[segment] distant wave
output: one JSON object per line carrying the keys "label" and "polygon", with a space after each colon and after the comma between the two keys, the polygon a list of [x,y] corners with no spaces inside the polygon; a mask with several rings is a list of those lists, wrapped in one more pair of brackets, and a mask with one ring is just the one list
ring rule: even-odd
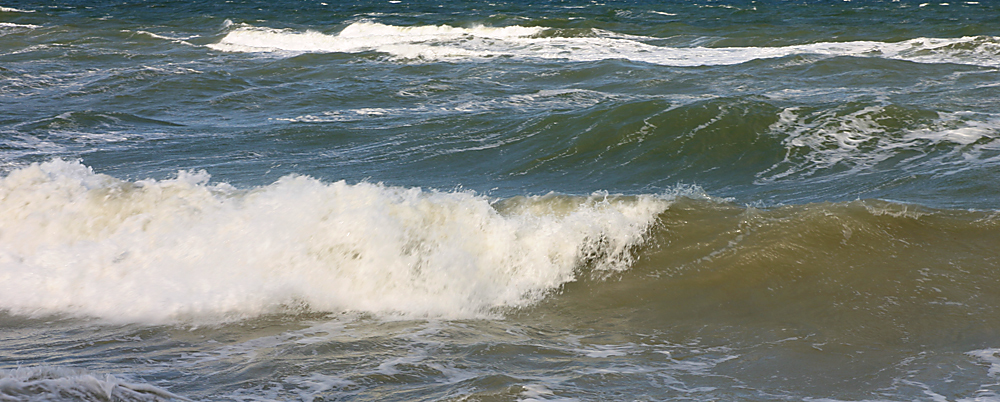
{"label": "distant wave", "polygon": [[33,10],[24,10],[15,8],[7,7],[0,6],[0,12],[17,13],[31,13],[36,12]]}
{"label": "distant wave", "polygon": [[0,22],[0,28],[15,28],[36,29],[42,27],[38,25],[28,24],[20,24],[4,22]]}
{"label": "distant wave", "polygon": [[827,42],[775,47],[729,47],[721,48],[660,46],[648,43],[659,38],[627,36],[596,29],[583,36],[560,37],[554,28],[513,26],[460,28],[446,25],[403,27],[370,22],[355,22],[334,35],[313,31],[282,30],[244,25],[237,26],[217,43],[207,45],[213,49],[230,52],[335,52],[352,53],[370,51],[386,53],[401,59],[446,60],[450,59],[507,57],[579,61],[619,59],[673,66],[733,65],[755,60],[799,55],[875,57],[925,63],[953,63],[996,67],[1000,65],[1000,38],[987,36],[952,38],[917,38],[899,42],[860,41],[842,42]]}
{"label": "distant wave", "polygon": [[212,49],[235,52],[262,52],[280,51],[303,52],[342,52],[383,51],[405,58],[423,58],[434,59],[460,56],[483,57],[491,56],[490,51],[458,46],[437,46],[442,42],[464,39],[481,38],[503,41],[521,37],[527,37],[540,34],[545,29],[515,26],[498,28],[485,27],[459,28],[445,25],[404,27],[367,22],[359,22],[350,25],[334,36],[312,31],[303,32],[246,26],[240,26],[225,36],[219,43],[208,45]]}

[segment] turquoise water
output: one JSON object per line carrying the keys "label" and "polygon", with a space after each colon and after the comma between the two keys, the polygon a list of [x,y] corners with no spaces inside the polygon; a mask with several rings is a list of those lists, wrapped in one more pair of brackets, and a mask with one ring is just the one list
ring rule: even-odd
{"label": "turquoise water", "polygon": [[1000,203],[1000,4],[990,1],[407,2],[270,1],[0,2],[0,341],[0,400],[583,400],[997,400],[1000,368]]}

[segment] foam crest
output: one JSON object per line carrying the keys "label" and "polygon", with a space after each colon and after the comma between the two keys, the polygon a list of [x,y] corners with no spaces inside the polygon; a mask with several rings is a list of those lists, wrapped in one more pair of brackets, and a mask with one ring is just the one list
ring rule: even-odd
{"label": "foam crest", "polygon": [[33,10],[25,10],[9,7],[0,6],[0,12],[13,13],[31,13],[36,12]]}
{"label": "foam crest", "polygon": [[338,36],[346,38],[393,37],[407,38],[410,42],[437,38],[480,37],[499,39],[507,39],[529,37],[541,34],[547,28],[514,26],[498,27],[475,26],[470,28],[453,27],[446,25],[414,26],[410,27],[396,26],[370,22],[358,22],[350,25],[340,32]]}
{"label": "foam crest", "polygon": [[304,176],[287,176],[268,186],[242,191],[226,184],[208,185],[208,173],[179,172],[177,179],[130,182],[95,173],[79,162],[54,161],[17,169],[0,181],[0,308],[16,314],[65,314],[134,322],[168,322],[180,320],[227,320],[304,308],[315,311],[353,311],[392,315],[461,318],[488,316],[505,309],[529,305],[578,275],[581,269],[620,270],[632,264],[633,249],[644,242],[648,230],[669,203],[664,197],[564,196],[521,197],[497,202],[470,192],[441,192],[370,184],[325,183]]}
{"label": "foam crest", "polygon": [[[190,46],[196,46],[191,43],[187,40],[198,38],[198,35],[192,35],[176,37],[173,37],[142,30],[135,30],[134,33],[148,36],[155,39],[165,40],[173,42]],[[127,30],[123,30],[123,32],[134,32]]]}
{"label": "foam crest", "polygon": [[594,28],[581,36],[561,37],[542,34],[559,31],[552,28],[515,26],[462,28],[445,25],[411,26],[396,26],[371,22],[355,22],[334,35],[311,31],[282,30],[241,25],[231,31],[219,42],[207,46],[217,50],[233,52],[334,52],[353,53],[371,51],[386,53],[398,58],[431,60],[496,58],[500,57],[585,61],[619,59],[673,66],[733,65],[755,60],[799,55],[877,57],[925,63],[954,63],[995,67],[1000,66],[1000,38],[985,36],[954,38],[919,38],[898,42],[858,41],[848,42],[827,42],[775,47],[729,47],[725,48],[660,46],[648,43],[658,38],[626,35]]}
{"label": "foam crest", "polygon": [[450,57],[485,57],[491,54],[457,46],[442,46],[448,42],[472,38],[507,39],[540,34],[544,29],[518,26],[493,28],[480,26],[469,28],[452,27],[447,25],[402,27],[369,22],[357,22],[348,26],[335,36],[313,31],[298,32],[291,30],[280,30],[247,26],[238,27],[224,37],[219,43],[207,46],[217,50],[235,52],[335,52],[352,53],[368,51],[381,51],[405,58],[415,58],[436,59]]}
{"label": "foam crest", "polygon": [[34,29],[39,28],[42,26],[31,24],[20,24],[4,22],[0,22],[0,28],[11,28]]}

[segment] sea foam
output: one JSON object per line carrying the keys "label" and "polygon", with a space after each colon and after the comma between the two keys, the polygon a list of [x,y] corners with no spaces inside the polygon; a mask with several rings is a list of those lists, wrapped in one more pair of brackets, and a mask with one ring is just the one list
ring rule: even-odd
{"label": "sea foam", "polygon": [[77,162],[53,161],[21,168],[0,179],[0,308],[15,314],[83,316],[130,322],[222,321],[291,310],[347,311],[420,317],[468,318],[490,316],[501,310],[529,305],[564,283],[574,280],[582,269],[611,270],[627,268],[634,257],[633,248],[643,243],[648,229],[670,202],[663,196],[614,197],[603,194],[581,197],[551,195],[495,200],[465,191],[443,192],[368,183],[323,182],[306,176],[287,176],[268,186],[243,191],[223,183],[211,185],[207,172],[179,172],[176,179],[125,181],[97,173]]}
{"label": "sea foam", "polygon": [[844,169],[842,175],[854,175],[869,172],[875,167],[906,154],[930,159],[934,162],[924,164],[933,166],[964,165],[988,165],[1000,161],[997,155],[1000,145],[995,134],[1000,128],[1000,115],[969,112],[933,112],[893,105],[874,105],[861,108],[849,104],[831,109],[810,110],[793,107],[784,109],[778,116],[779,120],[770,126],[770,131],[787,136],[783,141],[787,151],[784,160],[757,175],[759,183],[783,179],[788,176],[812,176],[829,173],[837,168]]}
{"label": "sea foam", "polygon": [[100,375],[82,370],[57,367],[31,367],[0,371],[0,400],[5,401],[47,402],[52,401],[117,401],[144,402],[189,400],[148,384],[127,382],[110,375]]}
{"label": "sea foam", "polygon": [[31,24],[20,24],[4,22],[0,22],[0,28],[14,28],[35,29],[39,28],[42,26]]}
{"label": "sea foam", "polygon": [[25,10],[9,7],[0,6],[0,12],[11,13],[31,13],[36,12],[33,10]]}
{"label": "sea foam", "polygon": [[559,31],[553,28],[512,26],[463,28],[445,25],[397,26],[371,22],[354,22],[336,34],[238,25],[217,43],[208,45],[212,49],[231,52],[352,53],[371,51],[385,53],[400,59],[433,61],[505,57],[525,59],[564,60],[577,62],[619,59],[678,67],[739,64],[754,60],[785,57],[795,55],[875,57],[925,63],[951,63],[995,67],[1000,66],[1000,38],[987,36],[952,38],[918,38],[897,42],[863,41],[839,42],[824,42],[772,47],[676,47],[651,44],[660,38],[627,35],[596,29],[582,36],[558,36]]}
{"label": "sea foam", "polygon": [[207,45],[216,50],[235,52],[270,52],[277,51],[300,52],[336,52],[353,53],[367,51],[381,51],[405,58],[437,59],[451,57],[488,57],[490,53],[473,48],[458,46],[440,46],[441,43],[460,39],[479,38],[503,40],[540,34],[543,29],[517,26],[496,28],[479,26],[470,28],[453,27],[445,25],[404,27],[368,22],[357,22],[348,26],[334,36],[314,31],[279,30],[242,25],[230,32],[219,43]]}

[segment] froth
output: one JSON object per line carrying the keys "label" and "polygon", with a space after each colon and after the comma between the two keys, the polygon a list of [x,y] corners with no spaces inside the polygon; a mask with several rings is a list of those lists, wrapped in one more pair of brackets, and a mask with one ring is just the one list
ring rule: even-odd
{"label": "froth", "polygon": [[514,26],[461,28],[444,25],[414,26],[407,27],[368,22],[355,22],[336,34],[326,34],[314,31],[277,30],[243,25],[234,29],[219,42],[207,46],[217,50],[235,52],[334,52],[353,53],[371,51],[386,53],[398,58],[431,60],[492,58],[501,57],[578,61],[591,61],[619,59],[673,66],[733,65],[755,60],[808,54],[826,57],[844,56],[889,58],[924,63],[954,63],[997,67],[1000,53],[1000,38],[984,36],[955,38],[918,38],[900,42],[857,41],[849,42],[827,42],[775,47],[729,47],[725,48],[660,46],[652,44],[657,38],[627,35],[596,29],[582,36],[567,37],[553,36],[560,31],[551,28]]}
{"label": "froth", "polygon": [[42,27],[38,25],[28,24],[20,24],[4,22],[0,22],[0,28],[15,28],[34,29]]}
{"label": "froth", "polygon": [[219,43],[208,45],[212,49],[235,52],[269,52],[278,51],[301,52],[338,52],[351,53],[367,51],[383,51],[400,57],[434,59],[449,57],[485,57],[491,54],[470,48],[441,45],[453,40],[473,38],[503,39],[537,35],[543,29],[517,26],[495,28],[478,26],[470,28],[451,27],[446,25],[403,27],[367,22],[358,22],[348,26],[335,36],[313,31],[301,32],[244,26],[240,26],[225,36]]}
{"label": "froth", "polygon": [[33,10],[24,10],[15,8],[7,7],[0,6],[0,12],[17,13],[31,13],[36,12]]}
{"label": "froth", "polygon": [[189,400],[164,390],[150,385],[123,381],[111,375],[95,375],[82,370],[54,367],[33,367],[31,368],[21,368],[0,372],[0,400],[8,401],[65,401],[74,400],[141,401]]}
{"label": "froth", "polygon": [[[861,108],[851,103],[834,109],[809,110],[796,107],[783,110],[779,115],[779,120],[770,127],[771,131],[787,136],[784,141],[787,152],[784,160],[757,175],[760,182],[778,180],[790,176],[811,176],[823,174],[833,167],[844,169],[845,174],[855,174],[867,171],[882,163],[904,154],[911,154],[934,159],[923,166],[946,167],[957,163],[963,167],[997,163],[996,151],[1000,146],[994,134],[1000,125],[998,116],[971,112],[944,113],[905,108],[893,105],[873,105]],[[939,152],[933,155],[928,153],[927,149],[935,149]]]}
{"label": "froth", "polygon": [[547,196],[518,198],[497,202],[470,192],[441,192],[368,184],[326,183],[304,176],[287,176],[268,186],[242,191],[225,184],[208,185],[208,173],[179,172],[177,179],[130,182],[95,173],[80,163],[57,160],[14,170],[0,182],[0,308],[19,314],[65,314],[137,322],[164,322],[193,319],[223,320],[303,308],[318,311],[355,311],[408,316],[479,317],[532,303],[576,276],[584,265],[596,270],[625,269],[632,261],[632,248],[643,243],[647,231],[668,204],[666,199],[648,196],[618,198],[599,193],[588,197]]}

